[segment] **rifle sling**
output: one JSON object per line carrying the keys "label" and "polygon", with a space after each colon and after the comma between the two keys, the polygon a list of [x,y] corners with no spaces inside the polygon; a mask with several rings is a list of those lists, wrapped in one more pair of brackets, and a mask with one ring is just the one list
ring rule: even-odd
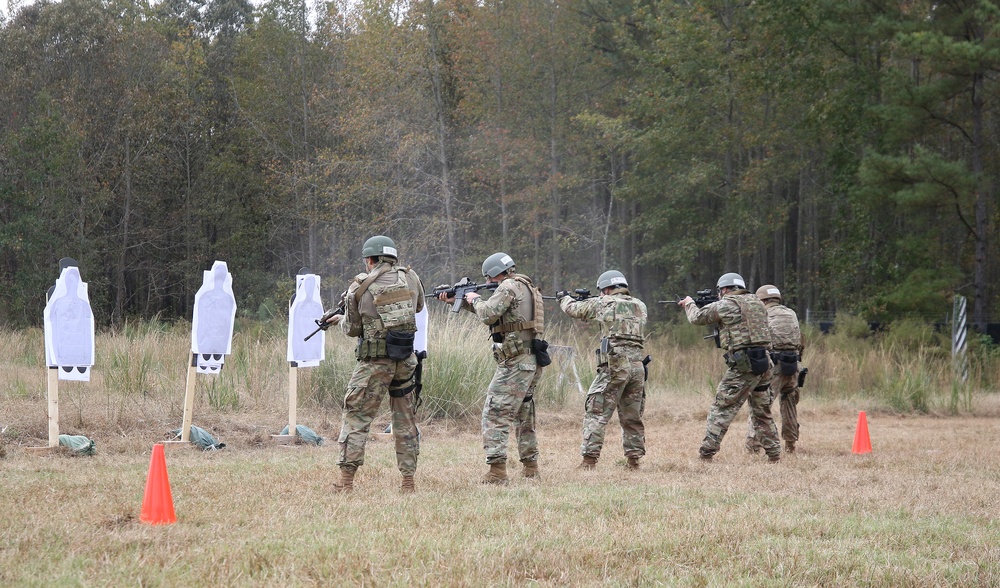
{"label": "rifle sling", "polygon": [[383,261],[378,268],[377,268],[362,281],[358,289],[355,291],[354,296],[356,304],[360,304],[360,300],[363,295],[377,278],[388,271],[392,267]]}

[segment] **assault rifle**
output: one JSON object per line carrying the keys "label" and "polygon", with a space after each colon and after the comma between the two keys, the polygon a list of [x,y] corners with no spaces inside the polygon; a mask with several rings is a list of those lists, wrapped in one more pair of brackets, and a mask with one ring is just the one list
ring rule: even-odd
{"label": "assault rifle", "polygon": [[453,286],[441,285],[435,288],[432,294],[424,295],[428,298],[437,298],[439,294],[444,293],[449,298],[454,297],[454,303],[451,309],[452,312],[459,312],[466,293],[473,292],[477,292],[481,290],[492,290],[498,287],[500,283],[490,282],[479,284],[470,281],[468,277],[464,277]]}
{"label": "assault rifle", "polygon": [[332,316],[339,315],[344,315],[346,312],[346,299],[347,291],[345,290],[340,297],[340,305],[324,314],[318,319],[313,320],[317,325],[316,329],[304,338],[305,342],[321,331],[325,331],[334,323],[327,322]]}
{"label": "assault rifle", "polygon": [[[581,301],[596,296],[592,295],[589,289],[576,289],[571,293],[567,290],[562,290],[556,293],[554,299],[559,300],[565,296],[568,296],[577,301]],[[542,297],[546,299],[551,297]]]}
{"label": "assault rifle", "polygon": [[[696,292],[696,297],[693,299],[697,307],[701,308],[715,302],[719,301],[718,295],[710,289],[704,289]],[[703,337],[703,339],[714,339],[717,348],[721,348],[720,334],[717,326],[713,328],[711,333]],[[658,301],[659,304],[679,304],[683,298],[675,300],[666,300]]]}
{"label": "assault rifle", "polygon": [[[719,301],[718,295],[710,289],[706,289],[697,291],[694,300],[697,307],[701,308],[715,302]],[[657,302],[660,304],[679,304],[683,298],[675,300],[661,300]]]}

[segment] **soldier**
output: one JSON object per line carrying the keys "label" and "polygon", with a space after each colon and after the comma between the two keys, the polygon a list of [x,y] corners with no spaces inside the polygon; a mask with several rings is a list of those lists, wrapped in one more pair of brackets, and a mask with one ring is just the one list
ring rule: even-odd
{"label": "soldier", "polygon": [[769,384],[771,376],[771,363],[767,348],[771,342],[765,307],[755,295],[747,291],[743,278],[737,273],[726,273],[720,277],[717,284],[720,300],[699,309],[690,296],[678,302],[684,309],[691,324],[715,325],[718,330],[720,346],[727,350],[724,356],[728,370],[718,386],[716,396],[708,416],[706,434],[699,451],[701,459],[708,461],[719,451],[723,437],[745,401],[749,400],[754,427],[770,462],[775,463],[780,460],[780,444],[770,410]]}
{"label": "soldier", "polygon": [[[767,312],[772,344],[771,358],[776,368],[770,383],[770,398],[773,403],[776,392],[779,399],[781,422],[781,437],[785,443],[785,451],[792,454],[795,450],[795,445],[799,437],[799,425],[797,417],[797,404],[799,400],[798,375],[801,354],[804,349],[804,338],[801,332],[796,313],[782,304],[783,300],[779,289],[772,285],[764,285],[757,290],[756,295],[764,304]],[[754,454],[762,448],[751,419],[748,429],[746,448]]]}
{"label": "soldier", "polygon": [[371,424],[387,391],[389,396],[398,468],[402,475],[401,491],[408,494],[415,491],[414,477],[419,453],[419,431],[416,424],[414,390],[416,383],[414,373],[418,363],[413,347],[416,325],[415,314],[423,308],[423,290],[418,275],[409,268],[398,264],[397,250],[393,241],[386,236],[373,236],[364,243],[362,253],[367,272],[360,274],[353,279],[346,293],[345,315],[332,315],[332,311],[323,317],[325,322],[340,324],[348,337],[359,337],[356,352],[357,361],[345,396],[341,431],[338,440],[340,448],[337,464],[340,468],[340,482],[335,488],[341,492],[351,492],[356,471],[364,462],[365,447]]}
{"label": "soldier", "polygon": [[580,469],[593,469],[600,455],[605,435],[605,429],[616,409],[622,429],[622,442],[628,469],[635,470],[639,468],[639,460],[645,453],[643,421],[645,375],[643,345],[643,331],[647,318],[647,309],[642,301],[630,295],[626,279],[620,271],[610,270],[601,274],[597,281],[600,296],[575,301],[566,290],[558,293],[560,307],[569,316],[583,320],[596,320],[600,323],[602,335],[598,356],[597,376],[591,385],[586,398],[581,453],[583,457]]}
{"label": "soldier", "polygon": [[[482,481],[489,484],[506,484],[508,480],[506,469],[508,439],[513,425],[524,477],[539,478],[538,447],[535,429],[535,406],[533,396],[543,371],[542,367],[549,363],[545,342],[541,338],[544,331],[544,315],[541,295],[527,276],[516,273],[513,259],[505,253],[499,252],[486,258],[481,271],[489,282],[498,284],[496,291],[488,300],[473,292],[466,293],[462,307],[476,314],[479,319],[490,328],[497,369],[487,391],[482,417],[482,429],[486,462],[490,468]],[[454,302],[454,297],[441,292],[439,299],[450,303]]]}

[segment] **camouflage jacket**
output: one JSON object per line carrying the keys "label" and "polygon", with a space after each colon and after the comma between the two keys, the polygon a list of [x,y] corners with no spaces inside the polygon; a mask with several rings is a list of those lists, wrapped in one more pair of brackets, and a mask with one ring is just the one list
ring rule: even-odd
{"label": "camouflage jacket", "polygon": [[685,306],[686,315],[692,324],[705,325],[716,325],[719,330],[721,348],[731,351],[752,347],[770,347],[771,341],[766,311],[763,304],[755,295],[744,290],[738,290],[727,294],[720,300],[699,309],[692,301]]}
{"label": "camouflage jacket", "polygon": [[792,310],[772,299],[765,301],[771,335],[772,348],[776,350],[793,350],[801,353],[804,348],[804,338],[801,331],[796,313]]}
{"label": "camouflage jacket", "polygon": [[359,273],[351,282],[346,293],[345,319],[341,323],[342,330],[350,337],[362,337],[366,339],[384,339],[388,330],[385,326],[375,304],[375,296],[379,291],[394,285],[401,280],[405,281],[406,287],[410,292],[410,301],[414,313],[421,311],[424,305],[423,290],[418,274],[408,267],[382,262],[372,268],[372,272],[385,270],[362,295],[359,302],[355,294],[364,280],[368,277],[371,273]]}
{"label": "camouflage jacket", "polygon": [[[524,284],[512,278],[508,278],[501,281],[491,298],[477,297],[471,305],[465,301],[462,308],[474,312],[483,323],[490,326],[501,324],[511,324],[534,321],[534,303],[530,289]],[[523,329],[518,331],[512,331],[505,334],[504,338],[516,337],[524,341],[531,341],[534,337],[534,329]]]}
{"label": "camouflage jacket", "polygon": [[644,340],[644,327],[647,320],[647,307],[641,300],[630,295],[627,289],[619,289],[607,294],[578,301],[566,295],[560,301],[560,307],[568,316],[582,320],[595,320],[600,323],[602,336],[610,339],[612,345],[621,345],[641,348]]}

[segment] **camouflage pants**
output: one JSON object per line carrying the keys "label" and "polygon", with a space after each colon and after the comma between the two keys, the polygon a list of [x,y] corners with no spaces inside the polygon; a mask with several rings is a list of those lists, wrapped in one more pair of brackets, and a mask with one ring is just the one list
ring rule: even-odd
{"label": "camouflage pants", "polygon": [[[784,441],[794,443],[798,441],[799,435],[799,424],[797,416],[797,406],[799,399],[799,390],[797,386],[797,373],[792,375],[774,375],[770,383],[771,403],[777,397],[779,401],[779,407],[781,419],[781,437]],[[754,428],[752,414],[748,419],[748,428],[746,446],[754,451],[762,447]]]}
{"label": "camouflage pants", "polygon": [[[350,381],[344,401],[342,427],[338,440],[340,447],[337,465],[358,467],[364,464],[365,446],[369,436],[370,425],[376,415],[384,396],[388,394],[391,381],[406,381],[411,378],[418,361],[414,354],[405,360],[397,361],[387,358],[372,360],[358,360]],[[392,429],[394,436],[397,465],[402,475],[413,475],[416,470],[419,451],[419,432],[416,421],[414,396],[412,392],[402,397],[390,397],[390,406],[392,413]],[[403,388],[407,386],[401,385],[392,388]]]}
{"label": "camouflage pants", "polygon": [[533,394],[544,369],[537,366],[535,356],[531,354],[522,355],[500,362],[487,391],[482,417],[482,432],[487,464],[504,463],[507,458],[507,448],[511,427],[515,429],[520,462],[538,460],[538,448],[535,430],[535,409]]}
{"label": "camouflage pants", "polygon": [[625,457],[641,457],[645,455],[644,430],[642,419],[644,408],[644,372],[641,360],[632,360],[623,356],[612,356],[607,364],[598,368],[598,373],[588,392],[585,404],[585,413],[583,423],[583,439],[581,450],[583,456],[599,457],[604,442],[605,430],[612,416],[617,409],[622,432],[622,441]]}
{"label": "camouflage pants", "polygon": [[759,376],[729,367],[723,379],[718,386],[716,396],[708,416],[706,434],[699,451],[701,457],[711,457],[718,453],[724,436],[744,403],[749,402],[754,429],[768,457],[780,457],[780,443],[770,410],[770,392],[768,387],[771,377],[771,369]]}

